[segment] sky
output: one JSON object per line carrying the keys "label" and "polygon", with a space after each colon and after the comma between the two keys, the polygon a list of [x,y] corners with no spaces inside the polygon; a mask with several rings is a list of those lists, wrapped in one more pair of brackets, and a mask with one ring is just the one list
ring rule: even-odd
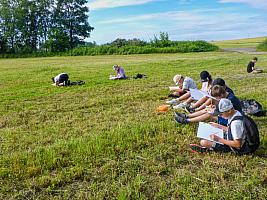
{"label": "sky", "polygon": [[91,33],[91,37],[87,41],[91,42],[95,41],[98,45],[111,42],[118,38],[129,39],[137,38],[142,40],[149,41],[156,36],[158,37],[160,32],[167,32],[171,40],[208,40],[206,41],[237,39],[263,36],[267,36],[267,0],[88,0],[87,6],[89,7],[89,24],[95,28]]}

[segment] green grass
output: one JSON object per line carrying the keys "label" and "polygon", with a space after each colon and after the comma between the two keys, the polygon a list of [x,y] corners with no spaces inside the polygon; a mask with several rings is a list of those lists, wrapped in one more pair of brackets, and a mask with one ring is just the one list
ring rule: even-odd
{"label": "green grass", "polygon": [[[13,59],[0,59],[0,66],[0,155],[0,199],[219,199],[265,199],[267,195],[267,139],[266,135],[267,127],[266,117],[254,118],[259,126],[262,141],[261,147],[255,155],[239,156],[228,154],[211,153],[203,156],[191,153],[187,144],[199,142],[196,136],[196,125],[176,125],[173,119],[173,113],[159,114],[155,111],[157,107],[165,102],[165,98],[168,94],[168,86],[173,85],[172,78],[177,72],[198,80],[201,70],[208,70],[214,78],[222,77],[241,99],[255,98],[267,109],[267,89],[266,73],[254,75],[246,73],[246,66],[252,55],[234,53],[214,52],[212,53],[160,54],[121,56],[68,57]],[[50,85],[50,77],[64,71],[68,72],[72,80],[84,80],[87,84],[79,86],[57,88]],[[108,81],[108,75],[114,73],[111,67],[115,64],[119,64],[125,68],[126,74],[130,76],[140,73],[146,74],[149,78],[141,80]],[[267,71],[267,55],[258,55],[259,61],[257,65]]]}
{"label": "green grass", "polygon": [[210,43],[217,45],[221,48],[255,48],[262,42],[267,38],[265,37],[258,37],[254,38],[248,38],[244,39],[230,40],[216,41]]}

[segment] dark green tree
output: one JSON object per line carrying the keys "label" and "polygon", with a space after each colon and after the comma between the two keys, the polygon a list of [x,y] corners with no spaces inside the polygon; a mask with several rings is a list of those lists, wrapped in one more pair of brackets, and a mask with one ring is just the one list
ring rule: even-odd
{"label": "dark green tree", "polygon": [[73,48],[79,44],[83,43],[84,39],[90,36],[90,33],[94,28],[89,25],[88,19],[88,15],[89,9],[85,5],[87,2],[87,0],[59,0],[56,2],[55,9],[53,19],[54,19],[53,23],[53,27],[51,33],[51,34],[55,36],[55,34],[53,34],[55,29],[61,33],[65,33],[68,37],[69,44],[70,48]]}

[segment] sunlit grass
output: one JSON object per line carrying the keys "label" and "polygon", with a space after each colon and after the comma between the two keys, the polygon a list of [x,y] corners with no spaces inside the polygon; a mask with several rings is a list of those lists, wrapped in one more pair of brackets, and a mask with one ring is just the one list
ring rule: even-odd
{"label": "sunlit grass", "polygon": [[[199,142],[195,135],[196,125],[176,125],[173,119],[173,113],[158,114],[155,109],[165,102],[164,98],[168,95],[168,86],[173,85],[172,76],[178,73],[197,79],[201,70],[208,70],[214,78],[222,77],[241,99],[255,98],[267,109],[267,100],[266,73],[256,75],[246,74],[246,66],[252,55],[233,53],[214,52],[212,53],[175,54],[162,54],[119,56],[71,57],[0,60],[0,99],[0,155],[0,199],[7,199],[119,199],[215,199],[219,198],[228,199],[266,199],[267,165],[266,161],[267,139],[266,134],[267,128],[266,117],[254,118],[259,125],[262,142],[261,147],[255,156],[238,156],[230,154],[221,154],[211,153],[203,156],[191,153],[187,144]],[[50,78],[63,71],[69,73],[71,80],[84,80],[86,85],[61,88],[51,87]],[[140,80],[131,79],[119,81],[108,81],[109,74],[114,74],[112,67],[115,63],[124,67],[127,75],[132,76],[138,73],[146,74],[148,78]],[[259,55],[258,65],[267,71],[267,55]]]}

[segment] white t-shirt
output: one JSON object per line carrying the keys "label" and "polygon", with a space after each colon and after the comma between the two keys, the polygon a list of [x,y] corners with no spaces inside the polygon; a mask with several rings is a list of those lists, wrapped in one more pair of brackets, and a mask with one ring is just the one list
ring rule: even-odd
{"label": "white t-shirt", "polygon": [[202,85],[201,90],[208,93],[209,94],[210,94],[211,86],[209,83],[210,82],[202,82]]}
{"label": "white t-shirt", "polygon": [[189,90],[191,88],[192,89],[196,89],[197,87],[195,82],[192,78],[188,77],[184,77],[186,78],[184,79],[182,89],[185,90]]}
{"label": "white t-shirt", "polygon": [[231,124],[231,132],[234,140],[240,139],[242,140],[241,144],[243,145],[245,141],[244,128],[243,121],[239,120],[236,120],[231,123],[231,122],[235,116],[242,116],[242,115],[239,111],[235,111],[237,112],[228,120],[228,124],[232,123]]}

